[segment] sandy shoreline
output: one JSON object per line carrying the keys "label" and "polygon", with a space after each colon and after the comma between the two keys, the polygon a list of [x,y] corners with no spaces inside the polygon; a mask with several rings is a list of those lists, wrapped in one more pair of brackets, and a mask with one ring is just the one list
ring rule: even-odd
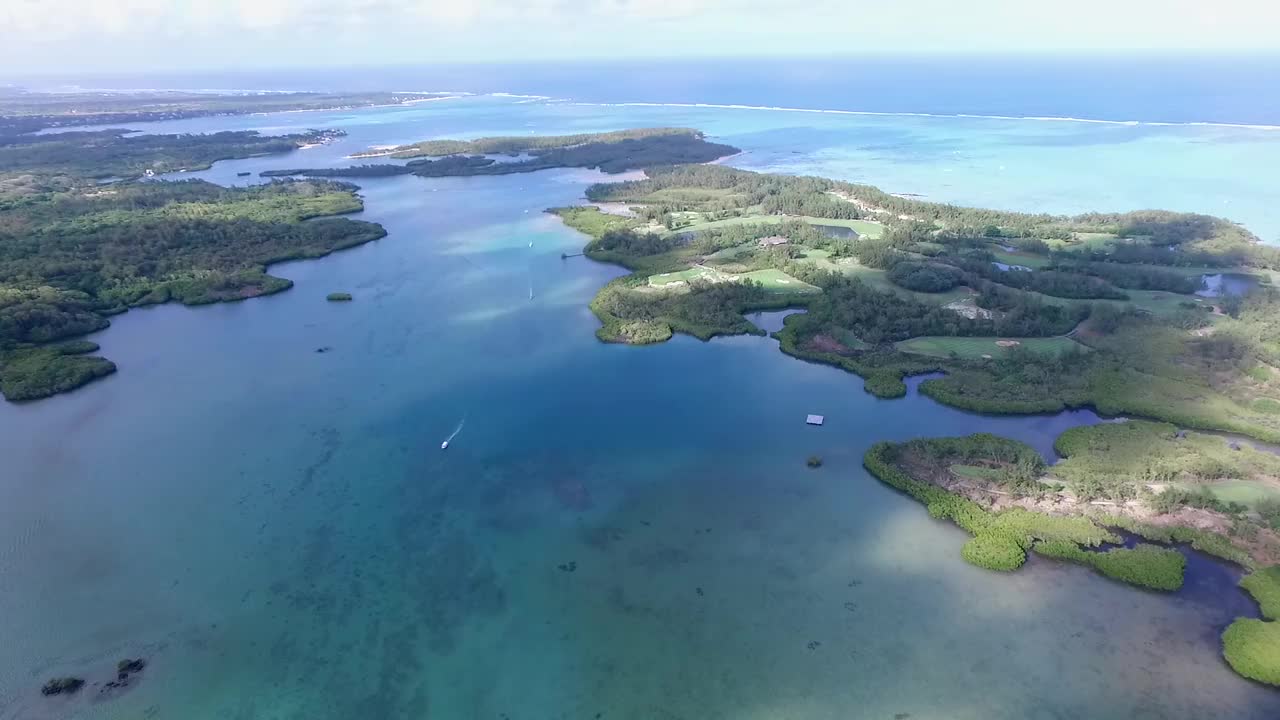
{"label": "sandy shoreline", "polygon": [[368,105],[354,105],[336,106],[290,110],[270,111],[250,113],[248,115],[266,116],[266,115],[320,112],[328,112],[342,110],[359,110],[392,107],[397,107],[428,102],[459,99],[466,96],[462,95],[447,95],[449,96],[417,98],[394,103],[387,103]]}

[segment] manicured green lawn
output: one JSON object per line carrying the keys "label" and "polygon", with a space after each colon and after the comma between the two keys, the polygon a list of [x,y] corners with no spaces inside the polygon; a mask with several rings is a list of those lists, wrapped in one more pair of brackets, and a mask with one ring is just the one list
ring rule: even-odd
{"label": "manicured green lawn", "polygon": [[1222,502],[1235,502],[1251,508],[1263,500],[1272,499],[1280,500],[1280,488],[1265,482],[1254,480],[1225,480],[1201,485],[1181,484],[1185,489],[1192,490],[1199,488],[1207,489]]}
{"label": "manicured green lawn", "polygon": [[767,291],[778,293],[796,293],[811,294],[820,293],[821,289],[797,279],[777,269],[766,269],[746,273],[741,276],[761,283]]}
{"label": "manicured green lawn", "polygon": [[[998,357],[1011,351],[1013,347],[1005,347],[995,343],[1006,338],[982,337],[951,337],[931,336],[914,338],[896,343],[896,347],[903,352],[942,358],[949,357],[953,352],[965,359],[977,359],[987,355]],[[1074,349],[1089,349],[1069,338],[1056,337],[1052,338],[1008,338],[1019,343],[1018,347],[1027,349],[1037,353],[1061,355]]]}
{"label": "manicured green lawn", "polygon": [[1085,248],[1103,250],[1107,249],[1110,245],[1118,239],[1116,235],[1109,233],[1093,233],[1077,232],[1072,239],[1067,241],[1052,239],[1047,239],[1046,243],[1055,249],[1064,249],[1068,250]]}
{"label": "manicured green lawn", "polygon": [[666,188],[646,195],[642,198],[642,202],[659,204],[666,203],[683,203],[692,204],[735,197],[740,197],[730,189],[710,188]]}
{"label": "manicured green lawn", "polygon": [[677,228],[674,232],[695,232],[710,229],[749,224],[779,224],[785,220],[800,220],[815,225],[851,228],[860,235],[871,238],[882,237],[885,227],[880,223],[872,221],[831,219],[806,216],[756,215],[744,216],[705,222],[696,222]]}
{"label": "manicured green lawn", "polygon": [[950,466],[949,469],[955,476],[963,478],[986,480],[1001,478],[1002,472],[995,468],[970,465],[956,464]]}
{"label": "manicured green lawn", "polygon": [[852,332],[846,329],[840,328],[835,328],[832,332],[836,339],[847,348],[858,350],[867,349],[872,347]]}
{"label": "manicured green lawn", "polygon": [[757,247],[754,243],[744,244],[722,249],[706,256],[707,260],[713,262],[733,262],[743,255],[748,253]]}
{"label": "manicured green lawn", "polygon": [[777,269],[768,269],[739,274],[725,273],[702,265],[684,270],[654,275],[649,277],[648,281],[650,286],[661,287],[679,282],[687,282],[696,278],[700,278],[715,282],[738,281],[748,279],[761,283],[766,291],[777,293],[791,293],[812,294],[822,292],[819,288],[799,280]]}
{"label": "manicured green lawn", "polygon": [[696,278],[700,278],[715,281],[725,281],[733,276],[712,269],[704,267],[692,267],[681,271],[658,274],[649,277],[649,284],[653,286],[662,286],[678,282],[687,282]]}
{"label": "manicured green lawn", "polygon": [[972,295],[966,287],[958,287],[943,293],[926,293],[913,291],[902,288],[889,281],[886,270],[866,267],[853,258],[840,258],[832,260],[827,252],[819,250],[807,250],[804,257],[799,262],[810,263],[822,269],[840,273],[857,278],[880,291],[891,292],[926,303],[942,305],[965,299]]}
{"label": "manicured green lawn", "polygon": [[599,237],[609,230],[619,230],[632,228],[637,226],[641,223],[636,219],[605,213],[593,206],[576,206],[556,209],[552,211],[562,218],[566,225],[592,237]]}
{"label": "manicured green lawn", "polygon": [[[1118,308],[1133,307],[1159,317],[1168,317],[1186,309],[1180,304],[1188,303],[1207,308],[1212,306],[1211,300],[1195,296],[1159,291],[1124,289],[1125,294],[1129,295],[1129,300],[1080,300],[1050,296],[1032,292],[1027,293],[1046,303],[1064,306],[1085,302],[1095,302],[1111,304]],[[1207,314],[1212,320],[1214,316]]]}
{"label": "manicured green lawn", "polygon": [[1050,261],[1047,257],[1025,253],[1017,252],[1007,252],[997,248],[993,250],[993,255],[998,262],[1010,265],[1018,265],[1035,269],[1041,268],[1047,266]]}

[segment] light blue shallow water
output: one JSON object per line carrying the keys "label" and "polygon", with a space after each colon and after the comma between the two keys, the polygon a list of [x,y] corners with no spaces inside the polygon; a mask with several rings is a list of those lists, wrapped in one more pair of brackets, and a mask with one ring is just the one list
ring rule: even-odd
{"label": "light blue shallow water", "polygon": [[[1280,716],[1280,693],[1237,679],[1216,655],[1215,637],[1230,618],[1202,592],[1168,597],[1131,590],[1074,568],[1040,561],[1010,576],[981,572],[958,559],[964,534],[872,480],[859,465],[862,452],[875,441],[992,430],[1050,450],[1055,434],[1094,415],[991,419],[943,408],[917,395],[889,402],[866,396],[857,377],[784,357],[769,338],[738,338],[634,348],[598,344],[586,302],[618,269],[559,256],[584,242],[541,209],[576,201],[596,172],[553,171],[524,176],[430,180],[408,177],[363,181],[367,217],[388,227],[388,238],[323,260],[273,267],[297,286],[269,299],[195,309],[166,306],[127,313],[95,338],[122,371],[81,391],[31,405],[0,405],[0,618],[0,718],[748,718],[1255,718]],[[196,175],[231,184],[239,171],[336,163],[350,150],[429,137],[589,130],[653,124],[695,126],[747,150],[737,166],[858,179],[936,199],[1051,211],[1148,205],[1213,211],[1227,201],[1255,231],[1280,225],[1265,197],[1280,138],[1262,131],[852,116],[702,108],[623,108],[478,98],[347,113],[310,113],[158,123],[148,131],[342,126],[352,134],[341,143],[284,157],[227,162]],[[115,699],[42,699],[37,688],[53,673],[105,680],[118,657],[141,654],[152,660],[138,685]],[[438,446],[465,415],[466,425],[445,453]],[[324,302],[335,289],[354,293],[352,304]],[[822,429],[802,424],[812,411],[828,417]],[[827,461],[817,472],[803,466],[813,453]]]}

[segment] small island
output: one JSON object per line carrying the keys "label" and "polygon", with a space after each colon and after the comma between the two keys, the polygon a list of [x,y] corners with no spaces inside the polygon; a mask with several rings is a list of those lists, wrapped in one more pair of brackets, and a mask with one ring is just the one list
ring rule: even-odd
{"label": "small island", "polygon": [[349,302],[353,300],[353,296],[349,293],[345,292],[335,292],[327,294],[326,300],[330,302]]}
{"label": "small island", "polygon": [[315,177],[381,177],[403,175],[426,177],[457,177],[524,173],[557,168],[589,168],[615,174],[637,169],[680,164],[709,162],[740,152],[737,148],[708,141],[700,131],[682,128],[651,128],[605,133],[543,137],[490,137],[470,141],[436,140],[353,156],[370,157],[416,158],[405,164],[369,164],[342,168],[286,169],[261,172],[264,177],[304,176]]}
{"label": "small island", "polygon": [[85,683],[83,679],[75,677],[61,677],[51,679],[44,684],[41,689],[41,693],[46,696],[51,696],[69,694],[73,694],[79,691]]}

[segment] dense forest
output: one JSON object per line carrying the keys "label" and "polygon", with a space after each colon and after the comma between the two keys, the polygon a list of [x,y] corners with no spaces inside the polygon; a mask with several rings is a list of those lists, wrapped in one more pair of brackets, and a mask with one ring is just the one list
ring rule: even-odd
{"label": "dense forest", "polygon": [[268,264],[285,260],[316,257],[383,236],[382,226],[334,217],[363,208],[353,186],[327,181],[286,181],[245,188],[226,188],[202,181],[137,182],[145,176],[205,168],[219,160],[282,153],[340,136],[341,131],[318,131],[267,137],[254,132],[225,132],[203,135],[149,135],[113,130],[28,134],[39,127],[92,124],[113,119],[162,119],[214,114],[399,102],[418,96],[289,94],[265,96],[194,96],[160,93],[135,97],[50,95],[0,91],[0,281],[0,390],[9,400],[28,400],[66,391],[116,370],[110,361],[92,354],[98,346],[75,338],[108,326],[108,316],[136,306],[173,301],[195,304],[244,299],[287,289],[291,282],[266,274]]}
{"label": "dense forest", "polygon": [[[267,275],[264,268],[274,262],[319,256],[383,236],[380,225],[327,216],[356,211],[362,207],[353,187],[327,181],[289,181],[245,188],[227,188],[201,181],[163,183],[124,183],[98,188],[0,198],[0,390],[11,399],[37,397],[74,386],[68,376],[86,381],[101,374],[103,367],[81,353],[52,352],[40,346],[106,327],[108,315],[136,306],[171,301],[194,304],[243,299],[287,289],[289,281]],[[36,372],[36,360],[43,361],[43,372]]]}
{"label": "dense forest", "polygon": [[877,345],[920,336],[1001,336],[1026,337],[1062,335],[1069,332],[1089,314],[1088,305],[1062,306],[1039,302],[1032,296],[1020,296],[1018,303],[996,318],[968,318],[942,306],[913,300],[894,293],[878,290],[857,279],[831,273],[806,273],[797,267],[796,276],[823,289],[823,294],[808,303],[808,312],[794,320],[791,328],[801,339],[824,333],[840,336],[851,333],[865,344]]}
{"label": "dense forest", "polygon": [[0,142],[0,175],[11,174],[65,175],[89,179],[112,178],[134,178],[149,173],[157,174],[206,168],[216,161],[289,152],[303,145],[328,141],[342,134],[335,131],[318,131],[282,136],[265,136],[249,131],[232,131],[201,135],[132,135],[123,130],[105,130],[94,132],[72,132],[30,136]]}

